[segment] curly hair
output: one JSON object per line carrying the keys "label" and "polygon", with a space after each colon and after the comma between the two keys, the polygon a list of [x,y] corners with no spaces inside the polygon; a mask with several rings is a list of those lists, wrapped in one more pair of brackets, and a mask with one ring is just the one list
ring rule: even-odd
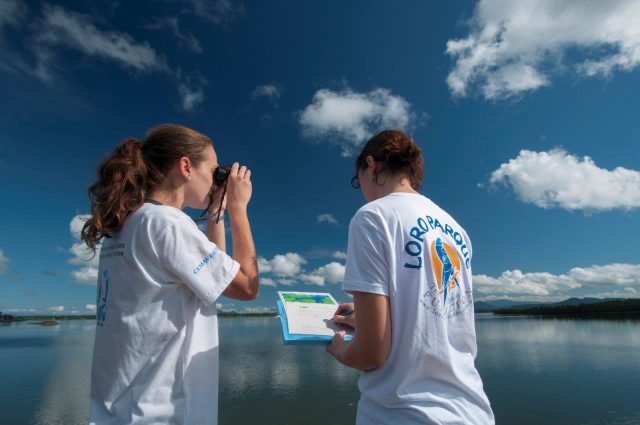
{"label": "curly hair", "polygon": [[387,172],[393,175],[400,173],[406,173],[409,177],[413,189],[417,191],[421,186],[424,174],[424,168],[422,152],[409,134],[396,130],[384,130],[370,138],[355,161],[355,169],[356,173],[354,179],[357,179],[358,171],[365,170],[367,167],[366,157],[370,155],[377,162],[382,163],[382,167],[376,172],[376,184],[381,173]]}

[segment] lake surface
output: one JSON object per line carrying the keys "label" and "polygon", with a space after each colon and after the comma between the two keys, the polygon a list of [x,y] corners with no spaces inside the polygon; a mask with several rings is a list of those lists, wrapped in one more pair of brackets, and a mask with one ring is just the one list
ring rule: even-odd
{"label": "lake surface", "polygon": [[[540,319],[529,317],[497,317],[479,314],[476,321],[479,351],[476,362],[499,424],[640,424],[640,321],[611,320]],[[329,356],[321,346],[283,346],[278,320],[271,318],[220,318],[221,347],[219,411],[219,424],[306,424],[353,424],[359,396],[356,383],[359,373],[341,366]],[[0,424],[83,424],[87,422],[90,367],[94,327],[94,321],[66,321],[56,326],[46,327],[25,323],[0,326]]]}

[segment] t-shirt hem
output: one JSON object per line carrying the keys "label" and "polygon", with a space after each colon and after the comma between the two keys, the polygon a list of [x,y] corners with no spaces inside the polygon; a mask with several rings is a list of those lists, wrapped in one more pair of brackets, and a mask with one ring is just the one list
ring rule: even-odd
{"label": "t-shirt hem", "polygon": [[342,287],[343,292],[351,294],[353,292],[363,292],[376,294],[380,295],[389,296],[389,292],[382,284],[362,281],[352,280],[345,280]]}

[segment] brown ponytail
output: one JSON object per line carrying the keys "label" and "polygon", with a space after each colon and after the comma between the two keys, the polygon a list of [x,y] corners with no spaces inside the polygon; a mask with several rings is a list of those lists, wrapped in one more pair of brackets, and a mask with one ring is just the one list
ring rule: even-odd
{"label": "brown ponytail", "polygon": [[182,157],[188,157],[195,167],[204,159],[204,149],[212,143],[209,138],[194,130],[174,124],[164,124],[150,130],[144,142],[132,137],[119,144],[100,166],[98,170],[98,179],[88,190],[91,206],[92,217],[85,223],[81,232],[81,237],[94,252],[102,237],[113,235],[121,229],[128,215],[138,209],[144,202],[146,195],[163,181],[171,167]]}
{"label": "brown ponytail", "polygon": [[363,170],[367,168],[366,158],[370,154],[375,161],[383,164],[376,174],[376,183],[380,173],[387,172],[391,174],[406,173],[409,177],[413,189],[417,191],[421,186],[424,173],[423,159],[421,150],[409,135],[397,130],[384,130],[371,138],[364,146],[355,163],[356,177],[359,170]]}

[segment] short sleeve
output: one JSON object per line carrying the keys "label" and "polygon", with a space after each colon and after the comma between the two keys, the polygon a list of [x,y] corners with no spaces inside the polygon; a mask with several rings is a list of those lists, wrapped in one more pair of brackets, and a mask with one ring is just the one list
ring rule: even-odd
{"label": "short sleeve", "polygon": [[157,229],[159,232],[151,232],[160,235],[154,241],[155,247],[164,268],[176,277],[179,282],[188,286],[202,301],[206,306],[214,303],[234,278],[239,270],[239,264],[206,237],[187,216],[188,221],[179,219],[172,220],[164,224],[165,229]]}
{"label": "short sleeve", "polygon": [[358,212],[351,221],[349,230],[345,276],[342,291],[349,293],[356,291],[371,293],[389,296],[389,280],[390,272],[389,261],[387,253],[389,248],[382,220],[377,214],[369,212]]}

